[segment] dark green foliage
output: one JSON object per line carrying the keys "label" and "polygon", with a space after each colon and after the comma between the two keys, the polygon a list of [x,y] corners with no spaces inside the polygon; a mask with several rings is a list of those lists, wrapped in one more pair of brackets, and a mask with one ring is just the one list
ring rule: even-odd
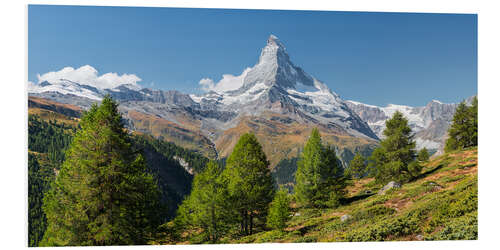
{"label": "dark green foliage", "polygon": [[268,226],[274,229],[282,230],[286,227],[286,223],[290,217],[290,207],[289,209],[290,200],[288,196],[288,191],[282,188],[276,193],[274,198],[270,206],[268,215],[267,220],[267,226]]}
{"label": "dark green foliage", "polygon": [[277,185],[276,188],[280,185],[285,185],[289,191],[290,193],[293,189],[293,186],[288,184],[291,184],[295,182],[295,173],[297,169],[297,166],[298,158],[293,158],[289,159],[284,159],[279,162],[275,167],[273,170],[272,174],[275,180]]}
{"label": "dark green foliage", "polygon": [[36,155],[29,153],[28,156],[28,238],[29,246],[32,247],[38,246],[42,238],[47,226],[45,213],[43,212],[42,207],[43,194],[48,190],[55,176],[52,168],[48,165],[41,165],[38,160]]}
{"label": "dark green foliage", "polygon": [[394,214],[396,211],[383,205],[376,205],[374,206],[364,210],[356,211],[353,215],[353,220],[370,220],[374,219],[378,216],[389,215]]}
{"label": "dark green foliage", "polygon": [[412,234],[418,231],[420,219],[419,220],[418,214],[410,212],[402,216],[399,216],[393,219],[385,220],[375,224],[369,225],[367,227],[356,230],[349,231],[346,235],[345,238],[346,241],[381,241],[385,240],[388,236],[396,237],[400,237]]}
{"label": "dark green foliage", "polygon": [[195,173],[201,172],[209,160],[201,154],[194,151],[183,148],[178,146],[171,142],[167,142],[159,139],[156,139],[150,135],[134,135],[133,138],[134,144],[141,145],[149,144],[155,151],[160,152],[169,160],[177,162],[179,161],[174,158],[183,159],[189,166],[189,168],[193,169]]}
{"label": "dark green foliage", "polygon": [[351,161],[347,170],[348,175],[354,178],[359,179],[365,176],[366,174],[366,161],[364,157],[359,153],[358,154],[357,152],[352,161]]}
{"label": "dark green foliage", "polygon": [[451,222],[446,225],[443,229],[436,234],[425,239],[428,240],[477,240],[478,236],[478,222],[477,213],[471,213],[456,219],[451,220]]}
{"label": "dark green foliage", "polygon": [[413,135],[408,124],[408,120],[398,111],[394,113],[392,118],[386,121],[386,128],[384,131],[385,139],[381,141],[379,148],[375,149],[370,158],[370,165],[369,169],[374,172],[374,175],[378,183],[385,183],[393,180],[399,182],[406,182],[415,178],[420,174],[421,166],[415,161],[416,157],[415,142],[413,139]]}
{"label": "dark green foliage", "polygon": [[201,173],[196,175],[193,182],[193,188],[191,194],[185,199],[180,208],[175,222],[184,230],[191,228],[202,228],[204,237],[211,242],[216,243],[220,237],[227,232],[231,217],[230,204],[227,203],[227,190],[220,176],[222,169],[216,162],[210,161]]}
{"label": "dark green foliage", "polygon": [[343,170],[340,163],[337,158],[334,148],[330,147],[323,147],[319,132],[316,128],[312,130],[311,135],[305,146],[300,159],[295,177],[296,181],[294,188],[296,198],[298,203],[303,206],[328,207],[335,207],[339,205],[339,201],[344,196],[345,180],[343,176]]}
{"label": "dark green foliage", "polygon": [[[36,190],[27,195],[30,201],[28,206],[29,238],[30,246],[36,246],[45,232],[46,224],[45,214],[41,209],[44,192],[50,188],[50,182],[46,181],[40,182],[39,176],[52,176],[51,182],[54,178],[54,171],[59,170],[64,159],[64,153],[68,147],[77,128],[55,121],[46,122],[35,115],[29,115],[29,130],[28,139],[30,152],[43,153],[39,158],[31,154],[28,164],[29,172],[28,180],[29,184],[28,190]],[[153,174],[156,178],[160,187],[162,208],[158,211],[161,223],[173,217],[178,206],[191,189],[192,175],[186,171],[173,156],[180,157],[185,161],[196,171],[204,168],[200,165],[207,163],[208,159],[197,153],[177,146],[172,143],[158,140],[148,135],[133,135],[132,140],[134,152],[142,152],[147,162],[148,172]],[[34,163],[40,165],[35,167]]]}
{"label": "dark green foliage", "polygon": [[78,245],[108,245],[145,244],[152,235],[158,224],[159,194],[156,182],[151,175],[146,172],[146,165],[143,156],[133,151],[131,144],[130,137],[124,128],[122,119],[117,109],[117,104],[108,96],[102,100],[100,107],[94,104],[89,111],[84,114],[80,123],[81,129],[77,131],[72,143],[66,154],[66,159],[61,168],[51,189],[43,199],[43,209],[47,217],[48,225],[41,244],[45,246]]}
{"label": "dark green foliage", "polygon": [[456,110],[454,115],[452,124],[448,131],[448,138],[446,142],[445,149],[446,152],[476,146],[478,145],[478,102],[477,97],[474,97],[471,107],[467,107],[464,101],[460,103]]}
{"label": "dark green foliage", "polygon": [[146,160],[148,167],[148,172],[152,173],[156,178],[161,191],[162,204],[167,207],[163,212],[162,219],[163,224],[166,220],[172,218],[179,205],[183,200],[191,191],[191,184],[194,177],[184,169],[179,163],[180,157],[187,163],[189,168],[196,169],[195,173],[204,168],[199,165],[202,163],[207,163],[208,159],[199,154],[182,148],[177,146],[172,143],[159,140],[147,135],[136,135],[132,136],[134,149],[142,152]]}
{"label": "dark green foliage", "polygon": [[231,207],[238,215],[237,219],[240,223],[240,229],[243,234],[248,235],[253,233],[254,223],[254,219],[263,222],[266,218],[268,207],[274,196],[274,181],[268,168],[269,162],[254,134],[246,133],[241,136],[227,160],[226,167],[223,172],[223,180],[228,190]]}
{"label": "dark green foliage", "polygon": [[64,160],[64,152],[69,145],[72,139],[72,135],[75,131],[75,128],[63,123],[57,123],[57,121],[53,121],[45,122],[35,115],[29,115],[28,120],[28,150],[41,153],[47,153],[48,158],[52,163],[60,165]]}
{"label": "dark green foliage", "polygon": [[430,156],[429,157],[429,153],[428,151],[425,147],[419,151],[417,159],[420,161],[424,161],[422,162],[428,161]]}
{"label": "dark green foliage", "polygon": [[42,203],[44,194],[49,188],[54,179],[54,171],[58,170],[64,159],[64,152],[68,147],[71,141],[74,129],[64,124],[53,121],[45,122],[35,115],[29,115],[28,120],[28,146],[29,152],[35,152],[38,154],[28,153],[28,242],[29,246],[38,246],[42,238],[47,226],[45,214],[42,209]]}

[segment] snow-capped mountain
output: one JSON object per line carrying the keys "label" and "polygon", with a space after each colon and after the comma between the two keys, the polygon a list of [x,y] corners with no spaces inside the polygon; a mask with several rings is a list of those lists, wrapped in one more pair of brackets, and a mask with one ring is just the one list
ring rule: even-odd
{"label": "snow-capped mountain", "polygon": [[[366,122],[361,119],[340,97],[319,80],[313,77],[292,62],[283,43],[275,36],[271,35],[261,52],[258,62],[253,67],[245,69],[242,75],[234,78],[232,84],[224,90],[216,89],[203,95],[189,95],[174,91],[165,91],[142,88],[135,84],[110,84],[102,79],[95,80],[93,84],[58,79],[56,74],[49,77],[50,81],[29,85],[29,95],[51,99],[58,102],[73,104],[86,108],[107,94],[120,101],[120,108],[129,128],[179,143],[186,147],[205,152],[209,151],[222,157],[227,156],[241,134],[245,132],[254,132],[262,143],[265,151],[269,154],[273,166],[283,159],[297,157],[312,127],[319,127],[325,141],[336,147],[340,155],[345,156],[344,162],[348,162],[355,151],[369,152],[377,142],[378,138]],[[95,70],[84,69],[91,72],[95,78]],[[99,82],[108,83],[102,88]],[[129,82],[135,82],[136,78],[132,78]]]}
{"label": "snow-capped mountain", "polygon": [[[309,74],[292,62],[283,43],[275,36],[271,35],[261,52],[258,62],[252,67],[245,69],[240,76],[232,77],[229,85],[219,88],[211,82],[212,90],[202,95],[186,94],[176,91],[166,91],[143,88],[135,82],[141,79],[133,75],[118,75],[113,72],[97,77],[97,71],[88,65],[78,69],[66,68],[61,71],[74,72],[74,77],[82,80],[78,81],[62,79],[57,71],[45,74],[38,79],[48,79],[37,84],[30,83],[28,87],[29,95],[51,99],[57,102],[71,104],[86,108],[108,94],[120,102],[119,108],[129,128],[133,130],[153,135],[212,156],[225,157],[229,155],[241,133],[252,132],[256,134],[271,162],[274,167],[282,160],[298,157],[312,127],[318,127],[325,142],[335,146],[342,161],[347,164],[357,150],[367,156],[375,146],[385,126],[385,122],[396,110],[400,111],[409,119],[411,128],[416,132],[416,140],[419,148],[438,149],[442,144],[456,106],[433,101],[424,107],[412,107],[397,105],[391,105],[380,107],[344,100],[319,80]],[[84,72],[91,77],[81,77]],[[112,82],[108,79],[120,79]],[[94,79],[88,82],[84,79]]]}
{"label": "snow-capped mountain", "polygon": [[[415,134],[415,138],[417,145],[417,149],[425,148],[433,150],[437,150],[443,147],[446,137],[448,129],[452,121],[455,110],[458,104],[453,103],[449,104],[434,100],[430,101],[426,106],[418,107],[413,107],[402,105],[389,104],[385,107],[380,107],[349,100],[345,103],[358,114],[363,120],[367,122],[371,129],[376,133],[379,138],[384,138],[383,131],[385,128],[385,123],[387,119],[391,118],[396,111],[401,112],[408,120],[410,126]],[[472,97],[466,99],[466,103],[471,103]]]}
{"label": "snow-capped mountain", "polygon": [[217,109],[236,112],[239,116],[246,115],[258,115],[269,110],[281,114],[286,114],[304,122],[314,122],[337,127],[352,135],[376,139],[376,136],[359,116],[351,110],[339,96],[328,88],[324,83],[311,76],[299,67],[292,63],[284,45],[276,36],[272,35],[268,38],[266,46],[262,50],[259,60],[256,65],[245,71],[246,76],[242,77],[241,87],[233,90],[211,92],[204,95],[189,95],[193,100],[201,105],[215,105]]}

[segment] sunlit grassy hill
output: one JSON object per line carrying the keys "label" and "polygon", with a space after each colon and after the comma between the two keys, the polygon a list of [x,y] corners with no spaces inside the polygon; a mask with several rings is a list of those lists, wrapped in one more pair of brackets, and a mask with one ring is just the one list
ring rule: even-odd
{"label": "sunlit grassy hill", "polygon": [[[235,235],[224,238],[221,242],[228,243],[294,242],[368,241],[433,240],[466,240],[477,239],[477,210],[478,204],[477,173],[477,147],[468,150],[452,152],[433,159],[426,164],[419,179],[403,185],[399,188],[390,190],[381,196],[377,194],[383,185],[377,185],[371,178],[353,181],[353,185],[348,188],[348,194],[343,205],[335,209],[299,209],[292,203],[292,214],[285,230],[261,231],[250,236],[242,237]],[[192,237],[191,244],[196,242],[196,232],[191,232]]]}

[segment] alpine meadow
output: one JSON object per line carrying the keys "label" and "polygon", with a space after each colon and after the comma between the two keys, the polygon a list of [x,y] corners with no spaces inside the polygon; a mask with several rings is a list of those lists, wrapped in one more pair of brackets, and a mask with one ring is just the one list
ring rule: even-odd
{"label": "alpine meadow", "polygon": [[[333,242],[478,240],[478,143],[477,48],[472,45],[476,42],[477,15],[468,14],[438,14],[311,11],[293,11],[30,5],[28,9],[30,41],[28,96],[28,246],[89,246]],[[218,82],[209,78],[226,71],[240,70],[241,75],[223,74]],[[130,38],[125,27],[137,29],[138,35]],[[115,73],[134,69],[142,75]],[[188,13],[195,19],[179,22]],[[440,69],[437,60],[453,70]],[[85,19],[93,10],[96,19]],[[460,75],[448,75],[449,71],[460,71]],[[75,30],[67,31],[64,20]],[[110,22],[108,15],[123,23]],[[308,72],[291,60],[301,62]],[[404,101],[412,105],[391,104]],[[95,67],[110,72],[101,74]],[[235,34],[220,33],[227,29]]]}

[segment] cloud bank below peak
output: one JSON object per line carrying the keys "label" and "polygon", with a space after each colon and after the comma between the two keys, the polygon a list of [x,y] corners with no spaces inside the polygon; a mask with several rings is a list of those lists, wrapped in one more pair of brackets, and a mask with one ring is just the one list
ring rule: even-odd
{"label": "cloud bank below peak", "polygon": [[85,65],[76,69],[72,67],[65,67],[58,71],[54,71],[45,73],[41,75],[39,73],[37,76],[39,84],[46,81],[52,84],[56,84],[62,80],[67,80],[95,87],[99,89],[112,89],[117,87],[121,85],[130,85],[139,87],[141,86],[137,83],[143,80],[134,74],[127,74],[125,73],[121,75],[111,72],[100,75],[98,71],[93,67],[89,65]]}
{"label": "cloud bank below peak", "polygon": [[222,79],[218,82],[214,82],[212,79],[208,78],[204,78],[199,81],[199,85],[201,86],[201,90],[205,91],[206,92],[214,91],[219,93],[222,92],[233,90],[235,90],[239,88],[243,85],[245,77],[251,69],[252,68],[246,68],[239,76],[235,76],[230,74],[224,74],[222,75]]}

